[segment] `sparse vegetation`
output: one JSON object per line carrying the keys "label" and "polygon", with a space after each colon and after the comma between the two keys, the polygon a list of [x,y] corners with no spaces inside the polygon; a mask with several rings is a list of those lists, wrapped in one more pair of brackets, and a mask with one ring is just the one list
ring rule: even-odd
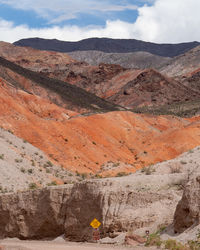
{"label": "sparse vegetation", "polygon": [[16,164],[17,163],[20,163],[24,160],[20,159],[15,159]]}
{"label": "sparse vegetation", "polygon": [[94,174],[96,175],[93,177],[100,179],[98,178],[102,178],[102,176],[98,174]]}
{"label": "sparse vegetation", "polygon": [[76,176],[80,176],[80,174],[77,170],[76,172]]}
{"label": "sparse vegetation", "polygon": [[179,162],[184,165],[185,164],[187,164],[187,162],[182,160]]}
{"label": "sparse vegetation", "polygon": [[124,172],[120,172],[116,174],[116,177],[120,177],[129,175],[129,173]]}
{"label": "sparse vegetation", "polygon": [[31,165],[34,166],[35,166],[35,161],[33,160],[31,160]]}
{"label": "sparse vegetation", "polygon": [[12,134],[14,134],[12,130],[8,129],[7,131]]}
{"label": "sparse vegetation", "polygon": [[28,169],[28,173],[31,174],[33,173],[33,169]]}
{"label": "sparse vegetation", "polygon": [[86,179],[88,176],[88,174],[86,173],[82,173],[81,175],[82,179]]}
{"label": "sparse vegetation", "polygon": [[47,161],[44,165],[43,167],[45,168],[52,167],[53,167],[53,164],[49,161]]}
{"label": "sparse vegetation", "polygon": [[29,189],[33,189],[31,190],[36,189],[38,188],[38,187],[36,183],[30,183],[29,185]]}
{"label": "sparse vegetation", "polygon": [[161,240],[160,235],[161,232],[166,228],[164,227],[163,227],[164,229],[161,229],[156,232],[149,235],[145,244],[145,246],[156,246],[159,248],[171,250],[199,250],[200,248],[200,240],[199,242],[200,236],[200,230],[197,234],[197,240],[195,241],[189,241],[185,244],[182,244],[182,243],[175,240],[175,239]]}
{"label": "sparse vegetation", "polygon": [[164,246],[165,244],[165,249],[174,250],[189,250],[187,246],[185,246],[179,242],[175,241],[177,240],[171,239],[169,239],[165,241]]}
{"label": "sparse vegetation", "polygon": [[0,154],[0,159],[3,160],[4,160],[4,154]]}
{"label": "sparse vegetation", "polygon": [[150,166],[144,167],[141,169],[141,172],[147,174],[145,175],[150,175],[155,172],[155,170],[151,164]]}
{"label": "sparse vegetation", "polygon": [[175,165],[171,165],[170,168],[170,173],[172,174],[177,173],[181,173],[181,169],[180,165],[176,164]]}
{"label": "sparse vegetation", "polygon": [[56,181],[51,181],[53,182],[46,184],[49,186],[56,186],[57,185]]}
{"label": "sparse vegetation", "polygon": [[160,247],[162,245],[162,241],[160,237],[159,233],[155,232],[157,233],[150,234],[147,239],[147,241],[145,245],[146,246],[155,246]]}
{"label": "sparse vegetation", "polygon": [[24,170],[26,169],[22,167],[21,169],[20,167],[20,171],[23,173],[27,172]]}
{"label": "sparse vegetation", "polygon": [[200,101],[198,100],[194,100],[196,101],[187,101],[179,102],[168,105],[159,106],[155,106],[147,107],[148,106],[141,107],[137,107],[133,109],[133,112],[140,113],[144,113],[156,115],[173,115],[183,117],[190,117],[195,115],[199,111],[200,105]]}
{"label": "sparse vegetation", "polygon": [[120,165],[120,164],[121,163],[117,162],[112,164],[114,165],[111,167],[116,168]]}

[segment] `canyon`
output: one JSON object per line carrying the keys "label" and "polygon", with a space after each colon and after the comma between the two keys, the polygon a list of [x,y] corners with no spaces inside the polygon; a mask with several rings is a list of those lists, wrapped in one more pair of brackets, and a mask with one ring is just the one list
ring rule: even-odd
{"label": "canyon", "polygon": [[[110,57],[128,60],[120,66],[117,60],[110,61],[100,61],[92,63],[96,56],[90,49],[82,55],[80,49],[69,54],[53,51],[44,51],[26,47],[21,43],[12,44],[0,42],[0,179],[0,238],[13,237],[29,240],[53,239],[61,235],[70,241],[91,241],[92,228],[88,225],[94,217],[103,223],[100,228],[101,238],[108,237],[113,238],[121,234],[131,232],[144,237],[146,229],[153,233],[162,227],[173,228],[174,237],[182,241],[184,232],[199,225],[199,202],[198,198],[199,186],[199,176],[200,115],[199,68],[199,43],[178,45],[175,54],[163,54],[161,45],[159,55],[149,55],[154,45],[142,51],[135,51],[133,57],[125,51],[110,51]],[[134,57],[144,61],[150,58],[147,64],[153,68],[147,68],[143,63],[126,67],[131,57],[134,62]],[[96,51],[105,58],[104,52]],[[85,61],[77,60],[83,57]]]}

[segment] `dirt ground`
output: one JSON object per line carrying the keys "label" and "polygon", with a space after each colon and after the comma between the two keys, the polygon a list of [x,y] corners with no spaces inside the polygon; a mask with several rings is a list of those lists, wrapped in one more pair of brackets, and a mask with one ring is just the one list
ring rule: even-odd
{"label": "dirt ground", "polygon": [[158,249],[153,247],[147,248],[143,246],[131,247],[118,246],[110,245],[102,245],[93,243],[81,243],[63,242],[43,241],[30,241],[10,240],[2,240],[4,241],[0,241],[0,246],[1,246],[3,250],[126,250],[130,249],[139,250],[149,249],[150,250],[155,250]]}

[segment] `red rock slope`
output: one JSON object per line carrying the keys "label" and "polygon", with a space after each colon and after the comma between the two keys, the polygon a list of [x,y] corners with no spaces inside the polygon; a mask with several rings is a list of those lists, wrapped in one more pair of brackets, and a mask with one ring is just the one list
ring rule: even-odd
{"label": "red rock slope", "polygon": [[[1,79],[0,84],[0,126],[13,131],[16,135],[25,139],[48,154],[51,158],[68,169],[81,172],[91,172],[95,173],[99,172],[105,175],[109,173],[114,174],[120,171],[134,172],[138,168],[157,162],[173,158],[182,153],[200,144],[200,118],[191,119],[183,119],[164,116],[158,117],[135,114],[130,112],[120,111],[113,112],[88,116],[79,116],[75,113],[71,112],[37,96],[32,95],[8,85],[6,81]],[[118,166],[122,162],[122,167]]]}
{"label": "red rock slope", "polygon": [[6,59],[26,68],[36,71],[44,71],[49,70],[53,68],[54,70],[58,68],[62,68],[66,67],[66,65],[76,62],[76,60],[72,59],[69,55],[62,53],[46,51],[42,51],[30,48],[31,47],[23,47],[15,46],[9,43],[4,42],[0,42],[0,56],[6,58]]}

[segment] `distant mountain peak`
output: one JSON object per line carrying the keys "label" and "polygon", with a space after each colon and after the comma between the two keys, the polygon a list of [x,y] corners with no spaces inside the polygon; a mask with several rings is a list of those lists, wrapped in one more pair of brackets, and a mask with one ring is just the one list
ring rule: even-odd
{"label": "distant mountain peak", "polygon": [[25,47],[30,47],[41,50],[49,50],[67,53],[67,52],[80,51],[88,51],[93,50],[100,51],[108,53],[125,53],[142,51],[151,53],[152,54],[161,56],[166,57],[174,57],[184,53],[200,44],[199,42],[192,42],[176,44],[159,44],[147,42],[142,41],[133,39],[122,39],[100,38],[90,38],[75,42],[60,41],[56,39],[43,39],[38,37],[34,38],[23,39],[18,41],[13,44],[15,45]]}

